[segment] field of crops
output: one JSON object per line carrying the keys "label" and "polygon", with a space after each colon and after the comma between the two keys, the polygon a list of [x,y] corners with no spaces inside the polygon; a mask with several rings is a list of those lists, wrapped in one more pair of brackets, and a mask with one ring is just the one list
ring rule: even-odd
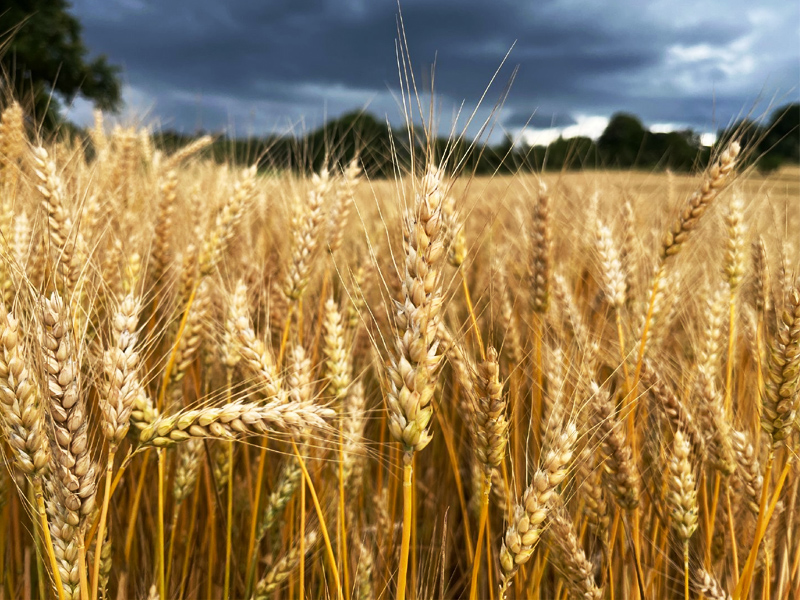
{"label": "field of crops", "polygon": [[28,132],[19,106],[10,103],[0,120],[0,478],[0,598],[337,598],[343,600],[378,598],[800,598],[800,551],[798,373],[800,369],[800,172],[788,169],[764,177],[740,167],[749,150],[733,142],[697,175],[595,171],[473,178],[442,156],[418,156],[414,170],[395,180],[370,181],[354,161],[331,159],[327,169],[308,178],[219,165],[204,158],[207,137],[169,156],[157,150],[148,131],[95,124],[89,142],[44,143]]}

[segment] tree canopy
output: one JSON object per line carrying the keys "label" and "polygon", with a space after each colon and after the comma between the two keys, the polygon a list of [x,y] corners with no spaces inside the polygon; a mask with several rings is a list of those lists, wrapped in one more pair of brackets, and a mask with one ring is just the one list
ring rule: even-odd
{"label": "tree canopy", "polygon": [[742,139],[751,150],[749,154],[749,161],[755,161],[760,170],[771,170],[779,167],[786,162],[796,163],[800,162],[800,103],[790,103],[773,110],[768,121],[762,124],[749,119],[743,119],[718,132],[718,139],[722,141],[734,138]]}
{"label": "tree canopy", "polygon": [[83,41],[80,23],[68,12],[69,6],[67,0],[5,0],[0,15],[0,64],[16,98],[34,115],[36,120],[51,128],[58,122],[59,103],[56,98],[51,99],[51,92],[56,92],[69,103],[79,94],[104,110],[113,110],[119,107],[121,100],[121,89],[118,67],[109,64],[106,57],[101,55],[90,59]]}

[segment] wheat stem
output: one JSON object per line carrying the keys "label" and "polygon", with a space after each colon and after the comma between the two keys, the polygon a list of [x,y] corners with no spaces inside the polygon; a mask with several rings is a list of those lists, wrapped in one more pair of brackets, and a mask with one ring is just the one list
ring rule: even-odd
{"label": "wheat stem", "polygon": [[186,540],[186,547],[184,553],[184,558],[182,567],[178,598],[179,600],[183,600],[185,585],[188,578],[188,574],[189,562],[192,555],[192,542],[194,534],[198,507],[200,497],[200,493],[199,489],[195,489],[193,493],[192,509],[189,522],[189,531]]}
{"label": "wheat stem", "polygon": [[165,506],[165,449],[161,448],[157,449],[158,473],[158,491],[157,534],[158,550],[157,548],[158,564],[158,586],[160,598],[167,598],[167,594],[165,574],[166,569],[165,560],[165,533],[164,528]]}
{"label": "wheat stem", "polygon": [[408,566],[412,519],[412,474],[413,470],[412,463],[412,452],[404,452],[404,458],[403,481],[403,525],[397,588],[396,600],[404,600],[406,593],[406,583]]}
{"label": "wheat stem", "polygon": [[305,462],[298,450],[294,440],[291,440],[293,452],[297,458],[305,480],[308,486],[317,515],[325,543],[329,563],[337,592],[338,600],[343,600],[343,593],[337,568],[336,560],[333,551],[324,518],[324,514],[320,506],[318,498],[312,481],[306,467]]}
{"label": "wheat stem", "polygon": [[470,593],[470,600],[476,600],[478,592],[478,579],[480,568],[482,544],[487,522],[489,503],[489,496],[491,488],[491,475],[484,475],[481,492],[481,501],[478,536],[474,557],[472,571]]}
{"label": "wheat stem", "polygon": [[473,330],[478,344],[480,354],[482,361],[486,359],[483,341],[478,324],[470,294],[466,274],[463,268],[458,270],[461,274],[462,285],[465,299],[471,320]]}
{"label": "wheat stem", "polygon": [[[230,592],[231,562],[232,546],[233,494],[233,442],[228,442],[226,446],[226,451],[228,452],[227,493],[226,549],[225,570],[223,594],[224,600],[228,600]],[[230,404],[231,398],[233,370],[227,368],[226,395],[226,402]]]}
{"label": "wheat stem", "polygon": [[42,529],[45,549],[48,555],[58,597],[59,600],[65,600],[64,590],[59,567],[55,554],[45,509],[44,496],[41,479],[37,477],[34,481],[34,492],[39,520]]}
{"label": "wheat stem", "polygon": [[756,526],[756,534],[741,577],[734,591],[733,598],[737,600],[747,597],[750,591],[750,585],[755,566],[758,550],[779,499],[784,484],[791,468],[792,460],[787,460],[777,483],[768,507],[766,503],[768,485],[774,458],[774,453],[771,449],[764,475],[764,485],[762,491],[762,497],[758,520]]}
{"label": "wheat stem", "polygon": [[106,474],[106,478],[104,495],[97,536],[97,542],[95,546],[94,562],[92,580],[92,600],[96,600],[99,586],[99,579],[102,549],[105,536],[105,528],[111,492],[111,488],[114,458],[116,453],[116,445],[111,445],[108,452]]}
{"label": "wheat stem", "polygon": [[[135,530],[136,519],[138,515],[138,510],[145,482],[145,477],[150,455],[149,449],[145,452],[133,501],[131,505],[128,522],[128,530],[124,550],[125,563],[129,561]],[[121,475],[122,468],[119,469],[117,477]]]}

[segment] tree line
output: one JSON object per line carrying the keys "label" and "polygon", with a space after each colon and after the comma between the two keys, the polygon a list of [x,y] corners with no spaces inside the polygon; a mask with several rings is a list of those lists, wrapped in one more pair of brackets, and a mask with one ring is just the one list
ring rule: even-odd
{"label": "tree line", "polygon": [[[624,113],[615,114],[597,141],[587,137],[559,138],[547,145],[527,145],[508,137],[496,144],[475,143],[472,139],[431,138],[418,129],[393,128],[366,112],[353,112],[328,122],[323,126],[304,135],[277,135],[243,138],[217,137],[209,151],[216,160],[247,164],[257,160],[262,170],[317,171],[330,162],[346,163],[357,154],[371,177],[391,177],[398,167],[402,170],[410,166],[413,155],[431,154],[441,161],[446,160],[448,167],[479,175],[525,171],[588,169],[629,169],[687,171],[704,167],[717,147],[725,145],[733,137],[742,140],[750,150],[747,161],[761,170],[773,170],[784,164],[800,164],[800,103],[793,103],[775,109],[768,120],[761,124],[751,120],[742,120],[718,132],[716,145],[712,147],[702,145],[699,134],[689,129],[664,133],[650,132],[635,115]],[[157,143],[168,153],[198,137],[165,130],[157,136]]]}

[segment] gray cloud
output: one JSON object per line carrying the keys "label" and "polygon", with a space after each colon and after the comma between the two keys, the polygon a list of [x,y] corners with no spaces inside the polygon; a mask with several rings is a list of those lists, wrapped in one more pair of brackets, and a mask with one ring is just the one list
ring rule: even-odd
{"label": "gray cloud", "polygon": [[530,128],[548,128],[555,127],[559,128],[573,125],[577,123],[576,119],[569,113],[553,113],[549,114],[539,111],[532,114],[516,111],[503,118],[503,123],[506,127],[513,128],[529,127]]}
{"label": "gray cloud", "polygon": [[[502,114],[502,127],[519,127],[533,114],[532,127],[574,125],[576,115],[606,115],[621,109],[638,114],[648,123],[671,123],[707,130],[749,110],[760,96],[768,100],[777,92],[784,101],[797,99],[800,76],[800,5],[782,0],[769,0],[756,7],[744,0],[695,3],[688,0],[600,3],[572,0],[546,0],[530,4],[509,0],[409,0],[402,2],[402,17],[419,87],[429,87],[431,63],[436,62],[434,87],[443,116],[442,127],[463,100],[473,106],[510,47],[515,46],[479,117],[485,118],[516,65],[519,69]],[[87,45],[125,67],[126,82],[137,95],[154,99],[153,115],[174,127],[218,129],[232,122],[257,133],[306,118],[310,124],[368,104],[371,111],[398,121],[397,16],[393,0],[283,0],[266,2],[202,0],[75,0],[73,10],[83,24]]]}

